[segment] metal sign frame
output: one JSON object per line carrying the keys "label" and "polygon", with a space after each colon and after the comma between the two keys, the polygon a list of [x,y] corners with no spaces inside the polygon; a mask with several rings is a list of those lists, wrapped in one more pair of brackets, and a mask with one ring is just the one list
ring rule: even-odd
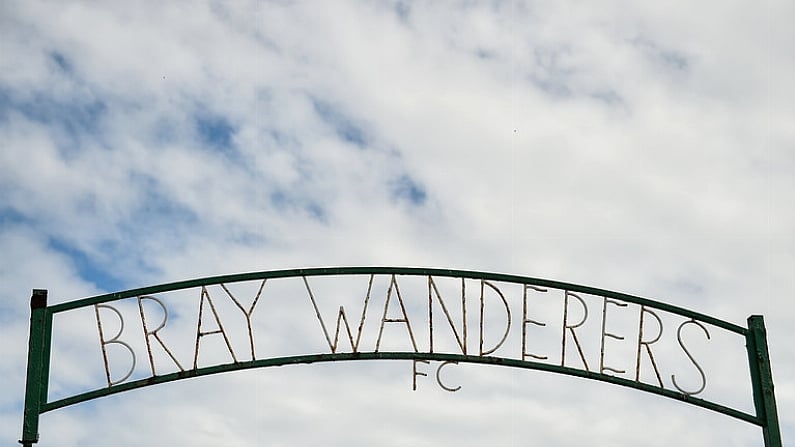
{"label": "metal sign frame", "polygon": [[[762,428],[765,447],[782,447],[764,320],[761,315],[750,316],[745,327],[676,306],[632,295],[579,285],[530,277],[473,271],[421,268],[381,267],[333,267],[268,271],[209,277],[118,292],[47,306],[47,290],[34,289],[30,300],[31,314],[22,438],[19,442],[26,447],[30,447],[39,440],[39,418],[43,413],[97,398],[145,386],[236,370],[296,364],[353,360],[393,359],[399,360],[455,362],[498,365],[557,373],[606,382],[656,394],[721,413]],[[487,285],[489,281],[521,284],[526,287],[561,289],[578,299],[574,292],[603,297],[606,304],[630,303],[688,318],[688,322],[710,324],[744,337],[747,353],[755,413],[751,414],[694,396],[695,393],[681,392],[600,372],[580,369],[547,363],[494,356],[425,352],[377,352],[338,352],[260,359],[203,367],[114,384],[108,379],[108,387],[49,402],[48,393],[53,318],[57,313],[129,298],[150,297],[154,294],[206,286],[258,280],[282,278],[300,278],[344,275],[391,275],[393,282],[396,276],[420,276],[429,278],[429,287],[433,277],[448,277],[478,280]],[[612,336],[602,327],[602,336]],[[564,318],[564,344],[566,326]]]}

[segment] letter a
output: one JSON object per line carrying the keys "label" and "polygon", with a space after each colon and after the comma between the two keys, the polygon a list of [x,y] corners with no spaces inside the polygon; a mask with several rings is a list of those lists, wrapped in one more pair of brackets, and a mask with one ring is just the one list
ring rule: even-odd
{"label": "letter a", "polygon": [[[201,339],[203,336],[221,333],[223,337],[229,352],[235,364],[238,361],[232,348],[228,337],[225,331],[209,294],[204,286],[202,286],[198,319],[194,361],[193,369],[198,369],[198,364],[199,348]],[[209,305],[219,329],[212,331],[202,332],[202,318],[203,306],[205,298]]]}
{"label": "letter a", "polygon": [[[379,352],[381,339],[385,323],[405,323],[414,351],[419,353],[403,300],[394,274],[392,275],[390,284],[384,306],[384,310],[376,346],[375,352]],[[395,290],[399,302],[403,317],[397,319],[387,318],[387,313],[390,300],[393,290]]]}

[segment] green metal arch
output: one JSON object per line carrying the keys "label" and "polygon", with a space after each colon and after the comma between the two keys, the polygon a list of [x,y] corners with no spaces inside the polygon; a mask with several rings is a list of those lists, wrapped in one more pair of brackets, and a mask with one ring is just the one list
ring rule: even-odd
{"label": "green metal arch", "polygon": [[[31,302],[31,331],[22,445],[28,446],[38,441],[38,416],[43,413],[90,400],[146,386],[226,372],[256,368],[341,361],[368,360],[417,360],[442,361],[503,366],[542,371],[605,382],[651,393],[705,408],[762,427],[766,446],[780,446],[781,442],[775,405],[764,324],[761,315],[748,318],[748,328],[680,307],[641,297],[577,284],[523,276],[465,270],[401,267],[325,267],[264,271],[207,277],[140,288],[89,297],[50,306],[46,306],[46,290],[35,290]],[[320,353],[263,359],[205,367],[130,381],[50,402],[47,397],[52,325],[54,314],[88,306],[130,298],[204,286],[268,279],[343,275],[380,275],[449,277],[522,284],[576,292],[618,300],[648,307],[695,320],[732,332],[745,337],[751,374],[756,414],[752,415],[720,404],[644,383],[610,375],[538,362],[491,356],[479,356],[443,353],[401,352]]]}
{"label": "green metal arch", "polygon": [[[207,277],[105,294],[51,306],[47,309],[49,322],[54,314],[93,305],[142,296],[206,286],[259,280],[324,276],[378,275],[449,277],[539,286],[611,298],[657,309],[704,322],[744,336],[749,332],[746,328],[706,315],[679,307],[649,299],[613,291],[558,281],[523,276],[465,270],[401,267],[325,267],[315,268],[264,271]],[[640,382],[600,373],[538,362],[491,356],[479,356],[443,353],[377,352],[314,354],[263,359],[206,367],[130,381],[43,404],[42,413],[89,400],[145,386],[236,370],[322,362],[360,360],[433,360],[506,366],[550,372],[600,381],[637,389],[714,410],[757,425],[761,423],[758,417],[709,401]]]}

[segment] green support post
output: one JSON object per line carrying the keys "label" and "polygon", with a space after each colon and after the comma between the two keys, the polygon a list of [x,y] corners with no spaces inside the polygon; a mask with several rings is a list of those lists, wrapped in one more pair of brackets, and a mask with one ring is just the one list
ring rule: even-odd
{"label": "green support post", "polygon": [[29,447],[38,442],[38,429],[41,405],[46,402],[46,392],[48,378],[45,374],[49,360],[49,335],[47,331],[47,290],[34,289],[30,300],[31,313],[26,386],[22,438],[19,442],[25,447]]}
{"label": "green support post", "polygon": [[746,338],[746,344],[750,366],[752,384],[756,414],[762,424],[765,447],[782,447],[782,443],[776,406],[773,381],[763,315],[753,315],[748,318],[748,332]]}

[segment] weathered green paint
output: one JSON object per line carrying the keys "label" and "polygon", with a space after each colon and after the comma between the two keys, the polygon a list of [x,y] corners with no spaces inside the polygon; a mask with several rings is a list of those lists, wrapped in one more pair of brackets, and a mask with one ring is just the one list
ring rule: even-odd
{"label": "weathered green paint", "polygon": [[782,443],[777,413],[772,375],[763,316],[755,315],[748,318],[749,329],[746,340],[754,399],[755,411],[762,424],[763,434],[766,447],[782,447]]}
{"label": "weathered green paint", "polygon": [[[551,372],[610,383],[648,392],[712,410],[761,427],[766,447],[782,447],[764,324],[762,316],[749,316],[747,328],[690,310],[645,298],[607,290],[562,282],[522,276],[462,270],[386,267],[332,267],[268,271],[218,276],[171,283],[100,295],[47,307],[47,290],[34,290],[31,300],[31,319],[22,443],[27,447],[38,441],[39,416],[46,412],[94,399],[146,386],[214,374],[246,369],[324,362],[359,360],[425,360],[497,365]],[[281,278],[341,275],[392,275],[450,277],[523,284],[564,290],[615,299],[660,310],[696,320],[742,335],[746,340],[754,398],[755,414],[750,414],[712,402],[648,384],[615,376],[550,364],[509,358],[441,353],[389,352],[335,353],[315,354],[263,359],[212,366],[157,376],[123,383],[50,402],[47,395],[53,315],[57,313],[97,304],[135,297],[217,284]]]}
{"label": "weathered green paint", "polygon": [[30,301],[31,311],[28,358],[23,423],[23,431],[22,438],[19,442],[26,447],[30,447],[34,443],[38,442],[38,432],[39,418],[43,406],[47,401],[47,392],[49,353],[49,343],[51,332],[51,324],[47,325],[47,290],[34,289]]}

